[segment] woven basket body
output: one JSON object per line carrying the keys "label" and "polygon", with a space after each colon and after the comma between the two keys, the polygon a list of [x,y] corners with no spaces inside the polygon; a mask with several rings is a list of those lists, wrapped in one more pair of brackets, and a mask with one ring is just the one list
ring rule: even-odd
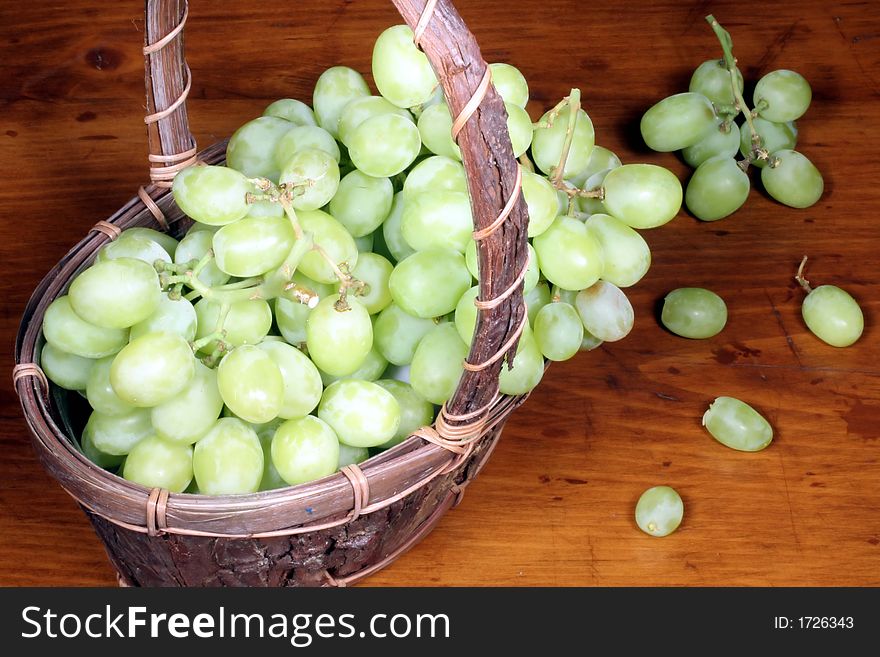
{"label": "woven basket body", "polygon": [[[525,399],[497,395],[497,381],[502,355],[514,349],[525,312],[517,275],[525,266],[526,217],[501,100],[490,87],[458,138],[468,174],[476,227],[484,230],[506,210],[509,218],[480,243],[481,298],[492,300],[514,286],[518,288],[495,307],[481,311],[469,362],[490,364],[465,373],[453,398],[447,403],[449,427],[473,427],[449,437],[431,427],[356,468],[309,484],[251,495],[207,497],[147,489],[100,469],[81,454],[74,439],[83,426],[83,401],[76,395],[48,385],[37,367],[43,342],[41,327],[46,307],[66,290],[74,276],[92,263],[98,250],[121,230],[136,226],[160,227],[179,237],[191,223],[175,205],[167,184],[176,169],[197,157],[186,119],[185,99],[189,79],[180,38],[187,8],[182,0],[147,0],[147,44],[160,44],[147,51],[148,110],[155,116],[149,127],[152,183],[73,248],[40,283],[26,308],[16,346],[16,384],[36,452],[44,466],[80,504],[103,542],[124,586],[342,586],[356,581],[387,564],[421,539],[454,504],[491,454],[507,416]],[[426,26],[421,44],[438,73],[452,111],[462,111],[478,88],[487,68],[472,38],[448,0],[434,2],[394,0],[405,20],[418,31],[420,17]],[[211,165],[224,162],[225,143],[218,143],[197,154],[198,159]],[[465,64],[448,54],[455,51]]]}

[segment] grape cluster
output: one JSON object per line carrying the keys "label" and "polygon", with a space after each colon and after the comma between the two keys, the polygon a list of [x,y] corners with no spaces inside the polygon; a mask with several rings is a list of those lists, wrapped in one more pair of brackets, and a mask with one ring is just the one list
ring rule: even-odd
{"label": "grape cluster", "polygon": [[[755,85],[751,110],[743,97],[744,81],[733,54],[731,37],[710,14],[707,18],[722,44],[723,59],[705,61],[693,72],[688,91],[665,98],[650,108],[642,117],[640,126],[644,141],[653,150],[664,152],[681,150],[683,159],[695,170],[686,188],[685,203],[690,211],[702,221],[715,221],[733,214],[746,202],[751,186],[747,172],[750,164],[760,169],[762,184],[769,195],[781,203],[796,208],[806,208],[816,203],[825,189],[822,175],[807,157],[795,150],[798,132],[795,122],[807,111],[812,98],[811,87],[804,77],[792,70],[775,70],[764,75]],[[739,126],[735,121],[740,115],[744,120]]]}
{"label": "grape cluster", "polygon": [[[327,69],[316,82],[311,106],[294,99],[277,100],[231,135],[225,166],[194,165],[179,172],[171,188],[178,207],[195,222],[180,240],[145,228],[130,229],[100,250],[96,259],[45,312],[42,366],[58,386],[82,392],[94,409],[81,436],[81,448],[94,462],[146,486],[207,494],[249,493],[314,480],[396,444],[435,418],[436,408],[454,394],[477,322],[478,266],[469,193],[460,150],[451,137],[452,118],[427,57],[413,43],[412,30],[402,25],[386,29],[375,43],[371,70],[380,95],[373,95],[361,74],[342,65]],[[527,81],[515,67],[492,63],[492,81],[505,102],[512,147],[523,168],[523,194],[529,210],[529,266],[523,285],[529,320],[512,363],[499,374],[501,394],[527,394],[543,377],[545,359],[560,360],[626,336],[633,326],[633,310],[623,290],[643,278],[651,262],[649,246],[634,228],[651,228],[667,222],[679,211],[683,192],[675,176],[659,166],[622,163],[613,153],[594,144],[594,129],[576,90],[534,125],[525,109],[529,96]]]}

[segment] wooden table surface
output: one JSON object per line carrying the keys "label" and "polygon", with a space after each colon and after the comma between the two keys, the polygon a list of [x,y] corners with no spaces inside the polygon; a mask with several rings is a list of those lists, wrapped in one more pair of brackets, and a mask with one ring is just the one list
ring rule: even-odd
{"label": "wooden table surface", "polygon": [[[463,500],[426,540],[390,567],[367,580],[369,585],[880,585],[880,221],[880,157],[876,137],[880,114],[880,22],[874,2],[622,2],[460,0],[459,8],[482,44],[485,59],[518,65],[531,83],[533,118],[578,85],[596,129],[598,143],[616,151],[625,162],[655,162],[685,178],[688,170],[675,155],[647,152],[636,126],[643,110],[665,96],[685,91],[693,68],[721,52],[702,16],[711,11],[731,31],[742,71],[751,83],[775,68],[795,68],[811,82],[814,102],[800,123],[799,145],[825,175],[825,196],[812,208],[798,211],[779,205],[755,188],[741,211],[717,223],[700,223],[684,211],[665,227],[645,233],[655,260],[649,275],[629,293],[638,319],[628,339],[551,367],[540,387],[513,417],[494,456]],[[0,218],[0,326],[3,348],[0,425],[0,585],[115,585],[114,573],[83,514],[36,461],[9,375],[20,314],[37,281],[93,224],[126,203],[146,177],[141,2],[23,2],[0,2]],[[189,105],[191,125],[202,148],[227,135],[277,97],[308,98],[322,68],[344,63],[368,73],[372,43],[383,27],[400,21],[388,1],[286,3],[287,13],[258,2],[215,3],[193,0],[185,44],[194,79]],[[856,296],[865,312],[866,332],[854,347],[835,350],[808,333],[800,315],[801,294],[792,277],[803,254],[810,254],[809,279],[842,286]],[[705,341],[687,341],[663,330],[656,313],[665,292],[680,286],[708,286],[726,299],[731,319],[722,334]],[[710,399],[731,395],[755,405],[777,433],[771,447],[757,454],[736,453],[713,441],[699,423]],[[686,511],[680,531],[662,540],[640,533],[633,520],[634,505],[644,488],[668,483],[682,494]]]}

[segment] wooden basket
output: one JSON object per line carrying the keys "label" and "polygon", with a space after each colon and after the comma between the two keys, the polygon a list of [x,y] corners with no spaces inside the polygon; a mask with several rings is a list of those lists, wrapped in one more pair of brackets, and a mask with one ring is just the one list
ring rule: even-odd
{"label": "wooden basket", "polygon": [[197,159],[212,164],[223,163],[226,143],[218,143],[198,153],[188,125],[185,100],[192,80],[183,56],[183,29],[188,11],[185,0],[146,0],[145,49],[150,172],[151,182],[107,221],[100,221],[43,279],[27,304],[17,339],[14,380],[37,454],[44,466],[79,503],[103,541],[123,586],[345,586],[385,566],[428,533],[446,510],[459,501],[464,490],[491,454],[506,418],[525,398],[498,395],[498,377],[505,355],[512,357],[527,316],[522,300],[522,282],[527,263],[526,207],[520,191],[521,176],[509,142],[503,103],[489,82],[489,73],[474,38],[449,0],[393,0],[438,74],[453,116],[472,201],[481,275],[477,330],[460,384],[432,427],[424,427],[398,446],[358,466],[348,466],[339,473],[308,484],[249,495],[215,496],[176,494],[131,483],[94,465],[78,449],[74,407],[78,396],[49,385],[37,361],[43,342],[41,328],[46,307],[66,290],[74,276],[92,263],[99,248],[129,226],[149,226],[180,235],[191,223],[175,205],[169,187],[175,173]]}

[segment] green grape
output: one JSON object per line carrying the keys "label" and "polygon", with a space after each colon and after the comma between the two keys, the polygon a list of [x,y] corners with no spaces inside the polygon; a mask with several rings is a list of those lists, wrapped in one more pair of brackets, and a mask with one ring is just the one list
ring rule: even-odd
{"label": "green grape", "polygon": [[281,168],[276,163],[274,154],[278,142],[287,132],[295,127],[292,122],[273,116],[262,116],[242,125],[231,137],[227,146],[226,157],[227,166],[240,172],[250,178],[261,177],[277,182]]}
{"label": "green grape", "polygon": [[146,238],[157,243],[173,258],[178,244],[178,240],[166,233],[145,227],[134,227],[124,230],[124,236],[131,237]]}
{"label": "green grape", "polygon": [[115,329],[127,328],[149,317],[159,305],[161,294],[158,276],[155,269],[144,261],[131,258],[118,258],[96,263],[78,275],[73,281],[69,289],[68,296],[72,309],[84,320],[100,327]]}
{"label": "green grape", "polygon": [[512,146],[514,157],[518,158],[526,152],[531,144],[533,136],[533,125],[531,119],[526,110],[519,106],[511,103],[505,103],[505,107],[507,114],[507,127]]}
{"label": "green grape", "polygon": [[271,446],[276,430],[284,421],[279,418],[275,421],[258,430],[257,434],[263,450],[264,461],[264,468],[259,487],[260,491],[272,490],[287,487],[288,485],[279,474],[272,460],[271,453]]}
{"label": "green grape", "polygon": [[400,422],[394,436],[387,442],[379,446],[383,449],[388,449],[404,441],[416,430],[433,422],[434,416],[434,406],[415,391],[411,385],[405,382],[392,379],[384,379],[375,382],[380,386],[392,394],[398,403],[400,411]]}
{"label": "green grape", "polygon": [[435,191],[407,197],[401,220],[401,229],[403,237],[410,246],[418,252],[433,248],[449,249],[463,253],[473,231],[473,221],[469,197],[466,193],[446,191]]}
{"label": "green grape", "polygon": [[218,372],[196,361],[195,373],[188,385],[175,397],[151,409],[151,422],[158,435],[169,441],[189,445],[195,443],[213,427],[220,415],[224,404],[218,385]]}
{"label": "green grape", "polygon": [[524,280],[523,292],[526,293],[532,290],[538,283],[540,279],[540,267],[538,255],[531,243],[530,242],[527,246],[529,254],[529,265]]}
{"label": "green grape", "polygon": [[725,155],[720,155],[709,158],[699,166],[687,184],[685,199],[688,209],[698,218],[704,221],[713,221],[726,217],[735,212],[746,202],[750,188],[749,177],[737,164],[733,157]]}
{"label": "green grape", "polygon": [[603,341],[589,333],[588,331],[584,330],[584,336],[580,347],[580,351],[591,351],[597,348],[603,344]]}
{"label": "green grape", "polygon": [[[358,253],[357,247],[351,235],[340,222],[330,215],[319,210],[309,212],[305,211],[298,212],[297,217],[304,232],[312,233],[315,243],[321,247],[330,257],[332,261],[338,264],[346,263],[351,270],[357,265]],[[303,274],[320,283],[335,284],[338,280],[335,271],[319,252],[312,251],[305,255],[299,265],[299,269]]]}
{"label": "green grape", "polygon": [[677,529],[681,522],[683,516],[684,508],[681,498],[675,490],[667,486],[655,486],[644,491],[638,500],[635,511],[636,522],[640,529],[651,536],[661,537],[669,535]]}
{"label": "green grape", "polygon": [[603,258],[600,244],[588,231],[582,222],[567,216],[559,216],[547,230],[532,241],[539,260],[544,277],[549,281],[566,289],[583,289],[595,283],[602,274]]}
{"label": "green grape", "polygon": [[594,214],[584,223],[588,231],[600,245],[604,264],[601,276],[605,280],[619,287],[630,287],[642,279],[650,267],[651,261],[651,253],[648,245],[640,234],[619,220],[607,214]]}
{"label": "green grape", "polygon": [[128,414],[117,416],[107,416],[96,411],[92,412],[83,430],[83,442],[89,442],[99,451],[112,456],[121,456],[127,454],[137,443],[153,433],[149,409],[135,409]]}
{"label": "green grape", "polygon": [[355,447],[339,444],[339,455],[336,468],[340,469],[348,465],[357,464],[361,463],[370,457],[369,448],[365,447]]}
{"label": "green grape", "polygon": [[695,144],[683,149],[682,155],[686,163],[695,169],[711,157],[722,155],[728,157],[734,157],[740,148],[741,139],[740,128],[734,123],[729,123],[726,132],[719,125],[719,129],[709,131],[705,137]]}
{"label": "green grape", "polygon": [[341,380],[332,384],[325,390],[318,409],[318,417],[326,422],[335,432],[341,443],[356,447],[374,447],[387,442],[395,436],[400,422],[400,407],[394,396],[382,387],[372,382],[357,380]]}
{"label": "green grape", "polygon": [[794,71],[782,69],[773,71],[763,76],[756,85],[753,95],[754,106],[761,118],[778,123],[793,121],[801,117],[809,107],[812,97],[811,87],[804,77]]}
{"label": "green grape", "polygon": [[604,171],[621,166],[621,162],[617,155],[608,149],[595,145],[585,168],[568,179],[574,186],[583,189],[588,179],[600,171]]}
{"label": "green grape", "polygon": [[527,394],[536,387],[543,377],[545,365],[543,356],[536,340],[531,330],[526,329],[520,337],[516,356],[513,361],[512,369],[503,364],[499,377],[499,390],[502,394],[511,395],[518,395]]}
{"label": "green grape", "polygon": [[480,292],[479,286],[474,286],[464,293],[459,300],[456,306],[454,316],[454,322],[457,329],[462,340],[469,346],[471,345],[475,330],[478,316],[478,310],[474,303]]}
{"label": "green grape", "polygon": [[452,138],[451,131],[453,121],[448,106],[445,102],[426,108],[419,117],[417,124],[422,142],[432,153],[461,161],[461,152],[459,147]]}
{"label": "green grape", "polygon": [[286,216],[283,208],[279,203],[267,200],[249,202],[249,212],[247,217],[272,218],[278,218]]}
{"label": "green grape", "polygon": [[534,324],[538,313],[542,308],[551,302],[551,295],[550,288],[546,282],[542,282],[537,285],[529,292],[524,294],[524,302],[526,305],[530,324]]}
{"label": "green grape", "polygon": [[491,71],[492,84],[505,102],[524,108],[529,100],[529,89],[526,79],[516,67],[506,63],[493,63],[488,65]]}
{"label": "green grape", "polygon": [[240,219],[248,214],[249,209],[246,198],[252,187],[246,176],[232,168],[209,165],[192,165],[177,173],[173,181],[172,190],[175,202],[184,213],[196,221],[210,225],[224,225]]}
{"label": "green grape", "polygon": [[100,249],[96,257],[96,263],[119,258],[131,258],[143,261],[152,267],[156,261],[171,262],[171,255],[157,242],[147,237],[129,233],[125,231],[119,238],[108,243]]}
{"label": "green grape", "polygon": [[[692,75],[689,86],[689,91],[704,96],[717,106],[730,106],[737,103],[733,93],[731,76],[723,60],[713,59],[705,61],[699,65]],[[742,93],[744,84],[741,71],[736,67],[735,72],[739,94]]]}
{"label": "green grape", "polygon": [[374,253],[360,253],[357,264],[352,273],[353,277],[367,284],[366,293],[358,293],[356,298],[366,309],[370,315],[378,314],[393,302],[388,283],[394,266],[385,258]]}
{"label": "green grape", "polygon": [[[762,147],[769,153],[787,149],[794,149],[797,142],[798,130],[794,122],[776,123],[757,117],[752,120],[758,134],[762,139]],[[751,137],[752,133],[748,124],[744,124],[740,131],[740,152],[745,157],[750,157],[752,149]],[[751,164],[763,169],[767,164],[767,160],[755,158],[751,160]]]}
{"label": "green grape", "polygon": [[291,485],[295,485],[319,479],[332,474],[338,469],[340,453],[340,443],[333,429],[324,420],[311,416],[288,420],[277,428],[271,444],[271,459],[278,473],[284,481]]}
{"label": "green grape", "polygon": [[374,251],[374,245],[376,230],[366,235],[355,238],[355,241],[359,254],[369,253]]}
{"label": "green grape", "polygon": [[136,407],[118,396],[112,386],[110,376],[112,366],[115,356],[110,356],[94,361],[85,387],[87,400],[93,409],[104,416],[116,416],[127,415],[133,412]]}
{"label": "green grape", "polygon": [[280,368],[266,351],[252,345],[244,345],[236,348],[224,357],[217,369],[217,382],[220,394],[227,407],[241,419],[255,423],[264,423],[278,417],[285,400],[284,382]]}
{"label": "green grape", "polygon": [[824,189],[824,181],[822,175],[807,157],[794,150],[779,150],[771,154],[771,162],[761,170],[761,179],[766,191],[777,201],[794,208],[805,208],[814,205],[822,196]]}
{"label": "green grape", "polygon": [[90,358],[85,358],[64,351],[55,347],[47,342],[42,348],[40,358],[40,365],[49,380],[62,388],[69,390],[85,390],[92,369],[96,361]]}
{"label": "green grape", "polygon": [[463,362],[468,353],[468,347],[460,337],[455,325],[451,323],[444,323],[435,327],[422,338],[417,347],[410,368],[410,382],[413,389],[429,402],[440,405],[452,396],[464,371]]}
{"label": "green grape", "polygon": [[560,302],[575,306],[576,300],[579,290],[567,290],[554,285],[551,289],[550,298],[551,302],[556,303]]}
{"label": "green grape", "polygon": [[291,204],[295,209],[309,211],[317,210],[327,204],[337,191],[340,181],[340,172],[336,160],[330,155],[322,150],[312,149],[306,149],[295,153],[289,158],[281,171],[279,182],[283,184],[291,185],[301,189],[302,193],[293,197]]}
{"label": "green grape", "polygon": [[173,397],[182,391],[193,377],[195,369],[195,361],[192,350],[186,340],[178,335],[167,333],[155,332],[146,334],[134,339],[116,355],[110,370],[110,381],[113,389],[120,399],[138,407],[148,407],[155,406]]}
{"label": "green grape", "polygon": [[575,301],[576,308],[586,330],[595,337],[605,342],[617,341],[627,336],[632,329],[634,321],[634,312],[631,304],[623,291],[616,286],[606,281],[599,281],[590,287],[579,292]]}
{"label": "green grape", "polygon": [[719,334],[726,324],[728,315],[726,305],[722,298],[710,290],[699,288],[678,288],[666,295],[661,315],[661,320],[664,326],[678,336],[695,339],[704,339]]}
{"label": "green grape", "polygon": [[396,25],[386,29],[376,40],[372,55],[372,71],[375,84],[382,96],[398,107],[405,108],[415,107],[430,100],[438,84],[437,78],[426,55],[415,45],[413,32],[407,25]]}
{"label": "green grape", "polygon": [[320,377],[324,385],[327,386],[337,381],[345,379],[353,379],[367,381],[376,381],[385,373],[389,363],[374,344],[359,368],[350,374],[343,377],[338,377],[321,372]]}
{"label": "green grape", "polygon": [[396,114],[412,122],[412,116],[408,110],[397,107],[381,96],[366,96],[353,99],[346,105],[340,117],[338,131],[339,140],[348,145],[354,130],[367,119],[384,114]]}
{"label": "green grape", "polygon": [[[544,173],[549,176],[559,164],[568,126],[568,114],[566,110],[560,114],[549,128],[535,128],[532,143],[532,155],[536,165]],[[578,173],[587,167],[594,147],[595,137],[593,125],[590,118],[584,110],[580,109],[577,115],[570,153],[566,162],[563,175],[567,178]],[[540,124],[548,120],[550,111],[541,116]]]}
{"label": "green grape", "polygon": [[330,213],[356,238],[370,234],[378,228],[391,211],[394,193],[392,184],[389,178],[368,176],[360,171],[356,170],[348,174],[340,181],[338,189],[329,204]]}
{"label": "green grape", "polygon": [[362,304],[350,297],[347,301],[349,310],[339,311],[334,307],[340,296],[335,294],[323,299],[308,316],[306,329],[307,337],[306,341],[309,355],[318,368],[331,375],[341,377],[351,374],[359,368],[372,348],[373,332],[369,314]]}
{"label": "green grape", "polygon": [[568,303],[556,302],[545,306],[537,313],[534,329],[534,337],[544,357],[553,361],[563,361],[572,358],[579,350],[583,341],[584,327],[577,312],[573,306]]}
{"label": "green grape", "polygon": [[[222,341],[229,347],[236,347],[247,344],[257,344],[268,334],[272,323],[271,309],[266,301],[261,299],[251,299],[232,303],[221,328],[227,332]],[[211,335],[217,331],[221,308],[221,304],[210,299],[202,299],[195,304],[197,319],[197,339],[200,340]],[[208,355],[217,348],[217,341],[213,340],[200,350]]]}
{"label": "green grape", "polygon": [[273,102],[267,106],[263,113],[263,116],[271,116],[287,120],[297,126],[313,126],[318,125],[311,107],[296,99],[285,98]]}
{"label": "green grape", "polygon": [[234,418],[221,418],[207,434],[196,444],[193,455],[193,471],[200,492],[209,495],[226,495],[252,493],[259,489],[264,469],[264,459],[262,446],[256,432],[241,420]]}
{"label": "green grape", "polygon": [[466,246],[464,254],[465,256],[466,265],[474,280],[478,280],[479,278],[478,270],[479,266],[478,260],[477,245],[475,240],[471,238]]}
{"label": "green grape", "polygon": [[394,195],[391,211],[383,223],[382,228],[382,234],[386,245],[392,257],[399,262],[416,252],[404,239],[402,231],[402,220],[405,203],[402,190]]}
{"label": "green grape", "polygon": [[395,365],[407,365],[411,362],[418,344],[423,337],[438,324],[432,319],[423,319],[409,314],[393,302],[377,316],[374,327],[374,339],[376,346],[382,355],[391,363]]}
{"label": "green grape", "polygon": [[325,70],[318,79],[314,90],[313,101],[314,112],[319,126],[328,131],[334,138],[338,136],[338,124],[344,108],[350,101],[356,98],[370,95],[370,90],[360,73],[348,67],[336,66]]}
{"label": "green grape", "polygon": [[438,156],[427,157],[417,164],[408,174],[403,187],[403,192],[407,200],[427,192],[448,191],[467,193],[468,189],[466,174],[462,164],[448,157]]}
{"label": "green grape", "polygon": [[125,479],[142,485],[149,488],[162,488],[175,493],[183,492],[189,485],[193,477],[193,449],[189,445],[167,441],[157,436],[148,436],[136,444],[127,455],[122,475]]}
{"label": "green grape", "polygon": [[65,295],[54,300],[45,311],[42,330],[46,341],[54,347],[64,352],[85,358],[97,359],[116,353],[127,344],[130,330],[99,327],[82,319],[72,308],[69,297]]}
{"label": "green grape", "polygon": [[646,111],[641,120],[640,127],[642,136],[647,146],[653,150],[663,152],[679,150],[697,143],[713,128],[717,121],[712,103],[700,93],[685,92],[665,98]]}
{"label": "green grape", "polygon": [[183,298],[172,300],[167,294],[163,294],[157,309],[152,315],[143,321],[131,327],[130,332],[130,340],[152,332],[165,332],[180,335],[190,343],[195,339],[197,328],[197,315],[191,302]]}
{"label": "green grape", "polygon": [[558,206],[556,191],[547,179],[539,175],[524,170],[522,176],[522,192],[527,205],[529,217],[528,232],[529,239],[538,236],[549,228],[558,214]]}
{"label": "green grape", "polygon": [[458,252],[446,249],[428,249],[411,255],[396,266],[389,279],[389,288],[394,302],[411,315],[423,318],[431,318],[441,316],[453,311],[460,297],[470,286],[471,278],[462,255]]}
{"label": "green grape", "polygon": [[313,362],[297,348],[280,341],[264,341],[258,345],[258,348],[268,354],[280,371],[283,385],[283,397],[278,416],[285,419],[289,419],[306,416],[316,408],[320,400],[323,390],[320,374]]}
{"label": "green grape", "polygon": [[863,332],[864,324],[863,314],[858,304],[849,293],[834,285],[822,285],[812,290],[805,299],[802,305],[802,315],[809,329],[824,342],[836,347],[846,347],[857,341]]}
{"label": "green grape", "polygon": [[[197,223],[181,241],[175,254],[175,264],[185,264],[194,261],[200,261],[212,247],[213,237],[216,231],[202,230],[193,230],[201,224]],[[213,258],[203,267],[197,279],[208,287],[213,287],[225,284],[231,277],[220,269]]]}
{"label": "green grape", "polygon": [[[600,198],[592,197],[579,197],[575,198],[577,210],[589,216],[596,214],[607,214],[608,210],[603,202]],[[605,179],[612,169],[605,169],[591,175],[586,181],[582,187],[582,189],[593,192],[602,189]]]}
{"label": "green grape", "polygon": [[230,275],[245,278],[260,275],[275,269],[282,264],[293,246],[295,239],[293,228],[287,217],[259,217],[249,216],[223,227],[214,234],[212,245],[217,265],[221,270]]}
{"label": "green grape", "polygon": [[772,428],[765,418],[749,405],[737,399],[729,397],[717,397],[703,416],[702,423],[713,437],[724,446],[740,451],[753,452],[763,450],[771,443],[773,436]]}
{"label": "green grape", "polygon": [[119,467],[125,460],[125,455],[114,455],[108,454],[96,448],[92,442],[90,433],[84,431],[80,440],[81,450],[86,457],[95,464],[102,468],[109,470],[113,470]]}
{"label": "green grape", "polygon": [[326,153],[339,163],[341,159],[341,154],[339,146],[333,136],[325,130],[317,126],[301,126],[289,130],[278,142],[273,155],[274,161],[280,173],[295,154],[305,150],[317,150]]}
{"label": "green grape", "polygon": [[413,163],[421,150],[421,141],[418,129],[412,121],[396,114],[383,114],[366,119],[352,132],[349,141],[349,155],[353,164],[366,174],[376,177],[389,177],[399,174]]}
{"label": "green grape", "polygon": [[383,374],[384,378],[398,381],[404,383],[410,384],[410,365],[399,366],[391,364],[390,363]]}
{"label": "green grape", "polygon": [[652,228],[665,224],[675,217],[681,207],[682,197],[682,187],[676,176],[665,168],[649,164],[631,164],[612,169],[605,177],[603,184],[605,194],[603,202],[609,214],[634,228]]}

